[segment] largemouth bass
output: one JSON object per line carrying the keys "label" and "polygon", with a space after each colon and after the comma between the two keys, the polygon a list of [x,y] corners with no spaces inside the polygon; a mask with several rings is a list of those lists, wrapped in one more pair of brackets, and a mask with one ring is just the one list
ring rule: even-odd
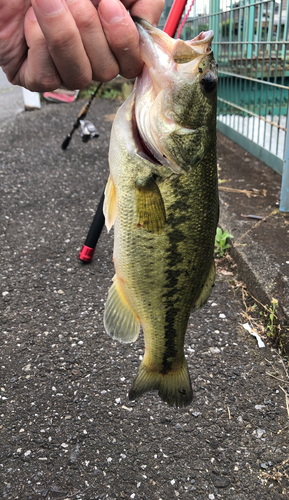
{"label": "largemouth bass", "polygon": [[216,160],[216,106],[217,70],[211,47],[213,31],[203,32],[191,41],[174,40],[160,30],[141,20],[137,20],[144,68],[133,92],[117,112],[112,129],[109,155],[110,175],[105,192],[104,212],[108,231],[114,223],[114,257],[115,273],[106,304],[104,322],[107,333],[122,342],[134,342],[142,326],[145,342],[145,353],[136,378],[129,393],[129,398],[133,400],[149,390],[158,390],[159,396],[170,405],[180,407],[188,405],[192,399],[192,389],[184,353],[184,340],[190,312],[200,307],[207,301],[214,283],[215,271],[213,256],[214,242],[218,216],[218,194]]}

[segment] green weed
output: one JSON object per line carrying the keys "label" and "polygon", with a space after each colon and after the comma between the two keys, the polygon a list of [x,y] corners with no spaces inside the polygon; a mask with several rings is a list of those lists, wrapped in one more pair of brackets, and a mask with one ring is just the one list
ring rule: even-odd
{"label": "green weed", "polygon": [[121,97],[122,95],[122,94],[119,90],[112,88],[108,90],[106,90],[103,92],[101,97],[103,97],[105,99],[109,99],[113,100]]}
{"label": "green weed", "polygon": [[229,234],[227,230],[223,231],[218,227],[216,232],[215,241],[215,247],[217,247],[213,250],[217,253],[219,257],[223,257],[225,253],[225,252],[229,247],[230,246],[227,242],[227,238],[233,238],[233,236]]}
{"label": "green weed", "polygon": [[278,301],[276,299],[272,298],[271,304],[269,308],[269,314],[267,326],[268,333],[267,334],[269,338],[275,338],[276,336],[276,327],[277,329],[275,322],[276,316],[275,312],[278,305]]}

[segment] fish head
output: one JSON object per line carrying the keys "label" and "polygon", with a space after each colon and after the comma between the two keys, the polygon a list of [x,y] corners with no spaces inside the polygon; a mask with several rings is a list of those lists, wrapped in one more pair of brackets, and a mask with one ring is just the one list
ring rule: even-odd
{"label": "fish head", "polygon": [[192,167],[200,162],[209,151],[212,143],[216,141],[216,117],[217,95],[217,67],[211,47],[211,43],[214,35],[212,31],[201,32],[198,36],[189,41],[177,40],[173,39],[163,32],[141,19],[136,22],[140,37],[141,54],[144,64],[141,75],[137,78],[135,105],[135,116],[139,134],[145,146],[160,163],[168,167],[176,173],[187,171]]}

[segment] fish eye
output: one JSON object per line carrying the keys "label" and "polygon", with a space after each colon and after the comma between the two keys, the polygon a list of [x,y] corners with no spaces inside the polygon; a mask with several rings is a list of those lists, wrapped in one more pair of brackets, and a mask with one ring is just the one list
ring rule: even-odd
{"label": "fish eye", "polygon": [[216,79],[215,75],[211,72],[210,71],[201,79],[200,83],[202,87],[207,93],[211,93],[216,87]]}

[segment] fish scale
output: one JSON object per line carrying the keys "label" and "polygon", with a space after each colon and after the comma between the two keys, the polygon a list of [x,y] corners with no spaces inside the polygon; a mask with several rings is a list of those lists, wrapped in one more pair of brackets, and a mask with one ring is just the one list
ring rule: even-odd
{"label": "fish scale", "polygon": [[[218,198],[216,156],[216,92],[210,88],[206,93],[206,73],[210,84],[217,79],[215,63],[210,48],[211,35],[210,31],[183,45],[178,46],[176,63],[167,55],[174,51],[174,41],[144,21],[140,21],[138,26],[146,67],[131,95],[118,111],[113,124],[109,156],[110,177],[105,194],[104,212],[108,229],[114,223],[114,253],[115,277],[107,298],[104,322],[106,330],[112,337],[124,342],[132,342],[137,338],[141,325],[145,340],[145,353],[136,378],[129,393],[131,400],[150,390],[158,390],[161,398],[169,404],[182,408],[192,401],[192,390],[184,353],[184,340],[190,312],[202,306],[209,296],[214,282],[213,250],[218,214]],[[156,56],[161,38],[161,50],[165,50],[165,41],[169,47],[165,60],[168,67],[164,69],[159,63],[160,79],[165,71],[165,88],[159,83],[154,87],[156,76]],[[183,48],[186,68],[190,68],[188,61],[190,49],[192,54],[193,68],[192,72],[178,71]],[[150,43],[152,58],[152,67],[149,63]],[[154,77],[149,81],[151,70]]]}

